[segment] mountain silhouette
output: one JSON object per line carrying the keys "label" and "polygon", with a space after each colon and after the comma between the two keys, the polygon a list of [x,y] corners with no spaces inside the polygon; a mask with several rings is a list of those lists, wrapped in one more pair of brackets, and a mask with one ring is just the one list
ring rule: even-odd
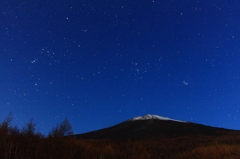
{"label": "mountain silhouette", "polygon": [[223,135],[231,133],[235,131],[227,129],[208,126],[200,124],[188,122],[185,122],[155,115],[151,115],[147,115],[133,118],[119,124],[106,128],[95,131],[90,132],[76,135],[77,138],[86,139],[107,139],[130,140],[152,139],[156,138],[168,138],[184,136],[216,136]]}

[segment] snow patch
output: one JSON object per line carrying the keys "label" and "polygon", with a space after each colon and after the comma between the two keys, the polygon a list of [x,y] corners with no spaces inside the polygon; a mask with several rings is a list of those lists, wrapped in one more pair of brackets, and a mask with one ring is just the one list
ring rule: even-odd
{"label": "snow patch", "polygon": [[183,121],[178,120],[167,118],[169,117],[163,117],[158,115],[154,115],[148,114],[147,115],[135,117],[131,119],[127,120],[129,121],[144,120],[156,119],[159,120],[169,120],[179,122],[185,122]]}

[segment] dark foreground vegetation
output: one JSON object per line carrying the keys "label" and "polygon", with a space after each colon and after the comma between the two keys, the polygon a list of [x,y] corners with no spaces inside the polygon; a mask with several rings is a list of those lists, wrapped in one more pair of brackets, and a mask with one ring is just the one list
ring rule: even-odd
{"label": "dark foreground vegetation", "polygon": [[128,140],[102,140],[78,139],[73,136],[71,136],[73,133],[71,125],[67,119],[52,129],[47,136],[44,136],[40,133],[35,131],[35,125],[31,119],[22,129],[11,126],[11,114],[0,124],[0,159],[166,159],[170,158],[183,159],[227,159],[236,159],[240,158],[240,135],[237,131],[226,135],[216,136],[184,136],[172,138],[154,138],[134,141]]}

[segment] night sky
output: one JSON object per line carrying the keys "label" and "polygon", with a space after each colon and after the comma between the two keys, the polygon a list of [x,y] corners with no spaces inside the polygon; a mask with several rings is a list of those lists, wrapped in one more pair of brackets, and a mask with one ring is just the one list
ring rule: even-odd
{"label": "night sky", "polygon": [[181,0],[52,0],[1,0],[0,5],[0,123],[4,120],[9,113],[13,112],[13,120],[12,124],[21,127],[33,117],[39,131],[46,134],[65,118],[69,119],[76,134],[95,130],[111,126],[136,116],[148,114],[154,114],[180,120],[194,122],[214,126],[240,130],[240,0],[234,0]]}

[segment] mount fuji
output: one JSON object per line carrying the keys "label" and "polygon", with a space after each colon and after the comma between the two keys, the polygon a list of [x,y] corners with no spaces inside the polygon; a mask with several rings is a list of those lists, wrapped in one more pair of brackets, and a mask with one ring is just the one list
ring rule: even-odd
{"label": "mount fuji", "polygon": [[85,139],[106,139],[129,140],[140,140],[145,139],[166,138],[171,138],[185,136],[216,136],[228,134],[236,131],[227,129],[208,126],[200,124],[182,121],[156,115],[146,114],[148,115],[134,117],[116,125],[106,128],[82,134],[74,135],[78,138]]}

